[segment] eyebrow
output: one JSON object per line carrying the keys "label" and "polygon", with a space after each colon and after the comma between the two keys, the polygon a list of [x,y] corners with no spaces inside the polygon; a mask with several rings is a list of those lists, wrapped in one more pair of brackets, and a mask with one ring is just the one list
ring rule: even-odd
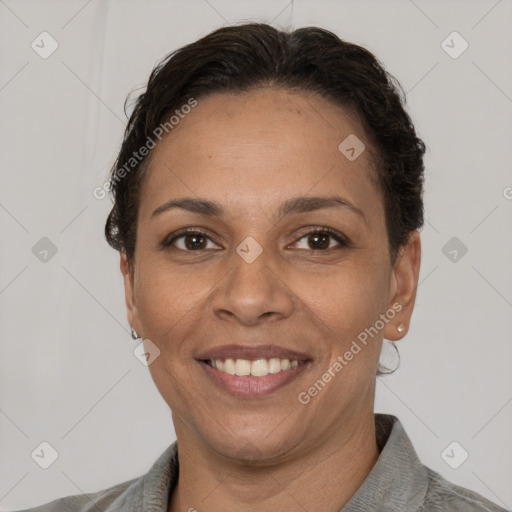
{"label": "eyebrow", "polygon": [[[314,196],[299,196],[287,200],[279,207],[278,216],[279,219],[295,214],[306,213],[321,209],[330,208],[345,208],[361,217],[367,225],[368,221],[366,217],[362,211],[347,200],[337,196],[322,197]],[[182,198],[171,199],[154,210],[150,217],[153,218],[161,214],[174,208],[180,208],[201,215],[223,217],[225,213],[223,208],[219,203],[201,198],[192,198],[186,197]]]}

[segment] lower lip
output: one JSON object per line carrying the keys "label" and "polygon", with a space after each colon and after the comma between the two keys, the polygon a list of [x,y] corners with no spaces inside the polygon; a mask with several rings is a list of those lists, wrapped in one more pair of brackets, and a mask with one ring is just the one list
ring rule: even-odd
{"label": "lower lip", "polygon": [[299,376],[308,366],[307,362],[302,363],[293,368],[275,373],[269,374],[263,377],[245,376],[240,376],[232,375],[222,372],[203,361],[199,361],[200,364],[207,376],[211,378],[219,387],[235,395],[248,397],[253,396],[260,396],[269,394],[283,387]]}

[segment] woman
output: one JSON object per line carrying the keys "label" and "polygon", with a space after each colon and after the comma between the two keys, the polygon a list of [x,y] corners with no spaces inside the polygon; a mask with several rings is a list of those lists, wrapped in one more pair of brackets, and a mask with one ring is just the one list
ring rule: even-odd
{"label": "woman", "polygon": [[134,339],[142,338],[145,357],[154,382],[171,409],[177,439],[142,477],[92,494],[66,497],[31,511],[253,511],[274,510],[341,511],[504,511],[475,492],[453,485],[420,462],[398,418],[373,412],[376,378],[383,338],[396,342],[407,334],[415,301],[421,256],[419,229],[423,224],[423,146],[403,106],[400,86],[370,52],[319,28],[303,28],[287,34],[262,23],[221,28],[170,55],[152,72],[145,95],[139,96],[109,182],[115,202],[106,224],[106,240],[120,252],[128,318]]}

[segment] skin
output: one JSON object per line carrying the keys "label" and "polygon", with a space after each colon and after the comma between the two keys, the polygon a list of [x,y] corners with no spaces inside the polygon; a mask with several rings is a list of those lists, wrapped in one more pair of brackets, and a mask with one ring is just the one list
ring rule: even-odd
{"label": "skin", "polygon": [[[162,352],[148,367],[159,392],[170,407],[179,447],[180,477],[168,511],[277,510],[339,511],[361,485],[378,458],[373,415],[376,371],[383,337],[394,341],[404,336],[395,329],[401,323],[408,327],[413,310],[420,266],[420,234],[415,230],[393,266],[390,261],[382,195],[376,184],[370,157],[371,145],[358,118],[316,95],[269,88],[242,94],[215,94],[205,97],[153,151],[140,197],[134,265],[130,265],[122,252],[120,264],[124,279],[129,324]],[[194,357],[199,351],[228,343],[279,345],[309,354],[312,360],[308,368],[286,386],[270,394],[255,398],[236,397],[215,386]],[[319,379],[365,330],[397,302],[403,309],[305,406],[297,397]],[[363,212],[365,218],[343,207],[325,208],[278,218],[280,203],[295,196],[326,196],[339,195]],[[169,200],[182,197],[203,198],[220,203],[225,212],[220,218],[174,208],[152,218],[151,212]],[[208,231],[207,238],[200,238],[201,250],[187,248],[183,237],[166,249],[159,245],[170,234],[186,226]],[[364,142],[367,149],[354,161],[349,161],[337,147],[351,133]],[[238,245],[250,235],[264,251],[250,264],[235,252]],[[307,231],[327,226],[350,239],[346,248],[332,238],[318,242]]]}

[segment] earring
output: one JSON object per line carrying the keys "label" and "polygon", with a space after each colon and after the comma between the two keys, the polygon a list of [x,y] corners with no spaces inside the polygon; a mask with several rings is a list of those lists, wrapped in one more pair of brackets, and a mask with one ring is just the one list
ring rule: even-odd
{"label": "earring", "polygon": [[137,333],[132,327],[131,330],[131,336],[133,340],[139,339],[140,337]]}
{"label": "earring", "polygon": [[397,326],[397,330],[401,335],[404,332],[405,328],[405,327],[403,323],[401,323]]}

